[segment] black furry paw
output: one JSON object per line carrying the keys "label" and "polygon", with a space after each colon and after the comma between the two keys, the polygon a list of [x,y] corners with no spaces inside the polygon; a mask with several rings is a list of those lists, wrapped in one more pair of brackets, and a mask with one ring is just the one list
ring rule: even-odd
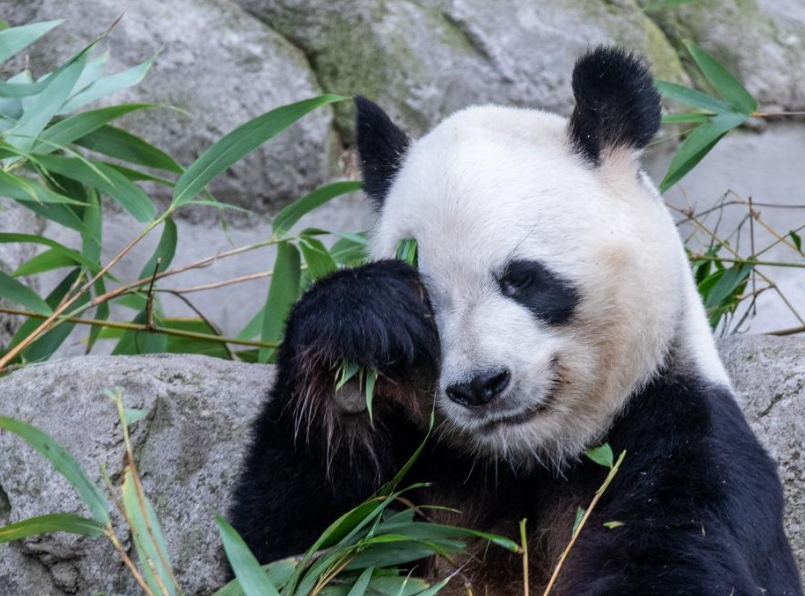
{"label": "black furry paw", "polygon": [[387,260],[339,271],[317,282],[300,300],[291,313],[279,357],[280,368],[291,374],[284,380],[293,385],[293,393],[303,400],[325,400],[344,414],[364,411],[366,402],[359,379],[336,391],[335,387],[339,368],[346,362],[377,373],[374,403],[381,408],[383,400],[416,407],[420,395],[429,391],[437,376],[439,351],[439,340],[428,296],[417,271],[401,261]]}

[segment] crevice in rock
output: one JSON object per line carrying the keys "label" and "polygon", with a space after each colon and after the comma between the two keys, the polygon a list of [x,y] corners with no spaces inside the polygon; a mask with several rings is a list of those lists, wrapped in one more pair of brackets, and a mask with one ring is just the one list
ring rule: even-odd
{"label": "crevice in rock", "polygon": [[0,486],[0,522],[4,525],[8,523],[12,509],[12,506],[9,498],[1,484]]}

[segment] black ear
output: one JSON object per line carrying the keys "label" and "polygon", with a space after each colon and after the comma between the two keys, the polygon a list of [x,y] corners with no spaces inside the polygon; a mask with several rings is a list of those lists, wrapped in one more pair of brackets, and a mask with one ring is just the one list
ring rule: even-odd
{"label": "black ear", "polygon": [[359,94],[354,99],[356,110],[356,126],[358,151],[362,168],[364,192],[378,204],[382,204],[401,163],[402,158],[410,142],[407,136],[393,123],[389,117],[379,106]]}
{"label": "black ear", "polygon": [[593,164],[599,165],[607,152],[620,148],[639,150],[645,147],[657,132],[661,121],[661,108],[660,97],[654,86],[649,68],[640,58],[619,48],[609,47],[598,47],[580,58],[575,65],[572,78],[572,87],[576,103],[569,125],[569,135],[574,148]]}

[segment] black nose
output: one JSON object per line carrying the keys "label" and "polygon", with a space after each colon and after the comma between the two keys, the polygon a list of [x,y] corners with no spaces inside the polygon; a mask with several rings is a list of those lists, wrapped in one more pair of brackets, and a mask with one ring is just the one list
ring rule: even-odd
{"label": "black nose", "polygon": [[468,383],[453,384],[446,388],[446,395],[453,401],[464,406],[472,407],[485,405],[502,393],[508,385],[510,380],[510,371],[504,368],[484,372],[476,376]]}

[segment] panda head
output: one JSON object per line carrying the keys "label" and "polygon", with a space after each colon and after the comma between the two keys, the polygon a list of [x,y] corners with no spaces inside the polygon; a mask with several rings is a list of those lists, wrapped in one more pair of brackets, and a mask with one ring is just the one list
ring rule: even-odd
{"label": "panda head", "polygon": [[628,398],[656,373],[675,338],[686,292],[686,262],[678,234],[654,186],[639,169],[639,154],[660,127],[660,100],[644,63],[619,49],[599,48],[580,58],[571,77],[576,104],[570,119],[541,111],[490,106],[468,108],[449,117],[423,138],[410,141],[378,106],[361,97],[356,98],[358,142],[366,192],[379,209],[371,244],[373,258],[393,258],[399,239],[412,238],[418,242],[418,264],[433,305],[443,348],[437,406],[445,438],[466,449],[526,466],[527,461],[560,464],[598,440]]}

